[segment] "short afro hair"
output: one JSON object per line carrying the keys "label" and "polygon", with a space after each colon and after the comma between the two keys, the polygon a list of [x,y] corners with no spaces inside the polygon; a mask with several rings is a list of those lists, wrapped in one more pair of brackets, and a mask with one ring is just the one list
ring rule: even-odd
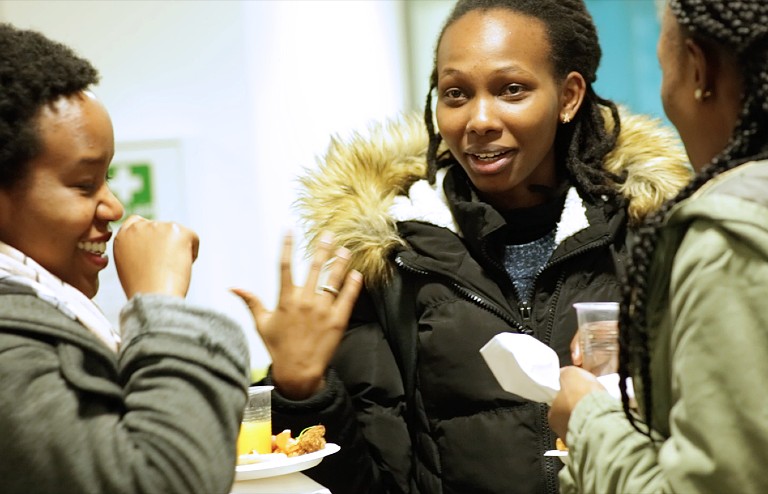
{"label": "short afro hair", "polygon": [[19,29],[7,23],[0,23],[0,136],[0,188],[10,187],[23,177],[27,163],[41,151],[41,144],[35,119],[41,108],[61,97],[75,94],[98,82],[99,74],[90,62],[80,57],[71,48],[47,38],[39,32]]}

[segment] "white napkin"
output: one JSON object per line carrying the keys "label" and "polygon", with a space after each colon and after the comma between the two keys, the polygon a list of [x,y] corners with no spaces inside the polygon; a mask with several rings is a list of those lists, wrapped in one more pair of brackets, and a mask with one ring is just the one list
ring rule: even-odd
{"label": "white napkin", "polygon": [[533,401],[551,404],[560,389],[559,382],[560,367],[558,357],[554,350],[532,336],[515,333],[499,333],[481,348],[480,352],[497,380],[504,390]]}
{"label": "white napkin", "polygon": [[[606,389],[610,395],[619,400],[621,399],[621,394],[619,388],[619,377],[618,373],[613,373],[600,376],[596,378]],[[627,393],[631,404],[635,397],[633,387],[632,378],[628,377],[626,380],[627,389]]]}
{"label": "white napkin", "polygon": [[[515,333],[500,333],[495,336],[479,350],[497,380],[504,390],[532,401],[551,404],[560,389],[560,366],[558,356],[554,350],[532,336]],[[599,381],[614,398],[621,399],[618,386],[619,378],[617,373],[596,377]],[[627,378],[627,389],[629,397],[634,398],[631,378]]]}

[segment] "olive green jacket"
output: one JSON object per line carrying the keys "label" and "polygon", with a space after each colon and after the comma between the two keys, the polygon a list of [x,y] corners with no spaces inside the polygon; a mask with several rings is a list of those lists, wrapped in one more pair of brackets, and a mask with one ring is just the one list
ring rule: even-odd
{"label": "olive green jacket", "polygon": [[632,428],[621,409],[620,403],[601,391],[584,397],[572,414],[568,429],[569,466],[560,472],[561,492],[630,493],[672,492],[685,493],[768,493],[768,384],[768,193],[768,162],[752,162],[721,175],[671,210],[661,234],[652,269],[649,290],[648,317],[650,332],[653,425],[660,438],[656,444]]}

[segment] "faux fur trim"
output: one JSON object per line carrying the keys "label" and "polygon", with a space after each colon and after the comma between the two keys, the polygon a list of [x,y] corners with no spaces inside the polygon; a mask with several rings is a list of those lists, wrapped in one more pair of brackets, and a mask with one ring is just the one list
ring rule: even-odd
{"label": "faux fur trim", "polygon": [[[675,132],[660,121],[644,115],[630,113],[620,107],[621,128],[615,148],[605,156],[605,169],[616,174],[627,172],[627,180],[618,188],[623,196],[629,199],[628,216],[631,224],[637,225],[647,216],[655,211],[666,201],[674,197],[693,177],[693,172],[681,143]],[[607,128],[613,128],[612,118],[606,118]]]}
{"label": "faux fur trim", "polygon": [[[318,160],[318,166],[299,178],[302,188],[296,204],[311,246],[322,232],[332,232],[337,243],[352,250],[352,266],[363,274],[368,284],[377,285],[387,280],[391,272],[387,254],[404,243],[397,233],[396,223],[405,219],[428,221],[458,233],[442,191],[443,172],[438,183],[430,186],[425,179],[428,138],[420,115],[410,114],[396,119],[372,125],[366,132],[355,133],[348,139],[333,138],[324,157]],[[628,212],[631,223],[636,224],[670,198],[691,179],[692,173],[681,145],[672,130],[646,116],[632,114],[621,110],[621,130],[616,147],[606,157],[606,169],[617,174],[627,173],[627,179],[618,189],[629,201]]]}

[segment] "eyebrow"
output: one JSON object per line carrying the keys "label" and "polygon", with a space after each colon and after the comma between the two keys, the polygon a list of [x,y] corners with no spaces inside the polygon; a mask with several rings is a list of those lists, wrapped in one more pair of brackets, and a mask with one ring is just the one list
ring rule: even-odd
{"label": "eyebrow", "polygon": [[108,158],[106,154],[98,156],[84,157],[77,161],[78,165],[96,166],[100,166],[107,162]]}
{"label": "eyebrow", "polygon": [[[492,71],[492,74],[517,74],[530,75],[530,72],[521,68],[517,65],[509,65],[498,68]],[[465,72],[449,67],[440,71],[439,76],[446,76],[461,75]]]}

